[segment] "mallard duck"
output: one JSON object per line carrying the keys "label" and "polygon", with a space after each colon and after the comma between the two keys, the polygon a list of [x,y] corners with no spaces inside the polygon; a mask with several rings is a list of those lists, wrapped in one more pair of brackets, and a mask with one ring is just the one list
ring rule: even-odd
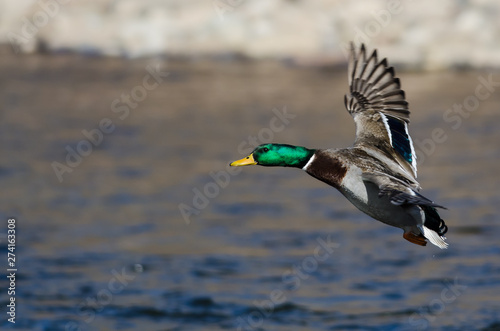
{"label": "mallard duck", "polygon": [[375,219],[386,224],[403,229],[403,238],[414,244],[425,246],[428,241],[442,249],[448,248],[444,235],[447,231],[447,227],[435,208],[444,208],[418,193],[420,186],[417,180],[417,166],[415,152],[408,128],[410,114],[404,92],[400,87],[400,81],[395,76],[393,67],[389,67],[386,59],[379,61],[375,49],[369,57],[363,44],[357,53],[354,46],[351,42],[348,70],[349,91],[345,96],[345,105],[354,120],[356,128],[356,137],[353,147],[336,149],[312,149],[284,144],[265,144],[257,146],[250,155],[242,159],[231,163],[231,167],[252,165],[293,167],[302,169],[315,178],[337,189],[358,209]]}

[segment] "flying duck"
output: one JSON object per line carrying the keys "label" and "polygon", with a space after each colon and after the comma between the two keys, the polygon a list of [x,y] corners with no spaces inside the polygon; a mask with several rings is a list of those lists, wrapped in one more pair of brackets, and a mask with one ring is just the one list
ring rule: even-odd
{"label": "flying duck", "polygon": [[417,180],[417,165],[415,152],[408,128],[410,114],[404,92],[400,87],[400,81],[395,76],[393,67],[389,67],[386,59],[379,61],[376,49],[368,56],[364,44],[357,52],[351,42],[348,70],[349,91],[345,96],[345,105],[354,120],[356,128],[356,138],[353,146],[348,148],[314,149],[284,144],[261,144],[248,156],[229,165],[234,166],[243,166],[252,165],[293,167],[302,169],[315,178],[339,190],[355,207],[380,222],[403,229],[403,238],[414,244],[425,246],[428,241],[442,249],[448,248],[444,235],[447,231],[447,227],[435,208],[446,208],[433,202],[419,193],[420,186]]}

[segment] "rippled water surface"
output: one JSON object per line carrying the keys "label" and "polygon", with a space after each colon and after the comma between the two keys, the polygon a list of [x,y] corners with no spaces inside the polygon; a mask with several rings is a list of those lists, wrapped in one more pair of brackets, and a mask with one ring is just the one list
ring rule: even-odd
{"label": "rippled water surface", "polygon": [[[399,72],[412,110],[411,132],[419,155],[419,178],[425,195],[449,209],[441,212],[448,225],[449,250],[413,245],[402,238],[402,231],[375,221],[352,207],[338,192],[297,169],[250,167],[228,170],[227,162],[243,157],[255,142],[273,141],[320,148],[350,146],[354,138],[354,123],[343,107],[343,95],[347,89],[345,68],[301,68],[279,63],[268,63],[100,59],[63,55],[55,56],[4,56],[0,65],[0,118],[1,150],[0,159],[2,246],[6,253],[7,218],[15,217],[17,225],[16,329],[37,330],[500,330],[500,229],[499,224],[500,96],[495,85],[480,88],[481,79],[500,81],[499,72],[470,72],[422,74]],[[170,73],[149,78],[148,66]],[[0,283],[4,310],[7,302],[5,278]],[[0,327],[13,328],[3,312]],[[58,162],[61,182],[53,169]]]}

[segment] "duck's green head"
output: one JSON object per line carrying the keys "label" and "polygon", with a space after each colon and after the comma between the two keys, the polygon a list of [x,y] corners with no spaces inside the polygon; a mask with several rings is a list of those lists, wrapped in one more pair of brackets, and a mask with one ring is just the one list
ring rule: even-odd
{"label": "duck's green head", "polygon": [[229,165],[234,166],[259,165],[266,166],[296,167],[301,168],[305,166],[315,152],[315,150],[304,148],[306,147],[295,146],[283,144],[263,144],[256,147],[250,155],[240,160],[233,162]]}

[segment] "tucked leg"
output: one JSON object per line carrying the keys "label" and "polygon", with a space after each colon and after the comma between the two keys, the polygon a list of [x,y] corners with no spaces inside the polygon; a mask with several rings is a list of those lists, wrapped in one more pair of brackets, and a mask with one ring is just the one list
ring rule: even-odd
{"label": "tucked leg", "polygon": [[405,239],[414,244],[416,244],[422,246],[426,246],[427,242],[425,238],[422,234],[416,235],[414,233],[410,232],[405,232],[403,235],[404,239]]}

